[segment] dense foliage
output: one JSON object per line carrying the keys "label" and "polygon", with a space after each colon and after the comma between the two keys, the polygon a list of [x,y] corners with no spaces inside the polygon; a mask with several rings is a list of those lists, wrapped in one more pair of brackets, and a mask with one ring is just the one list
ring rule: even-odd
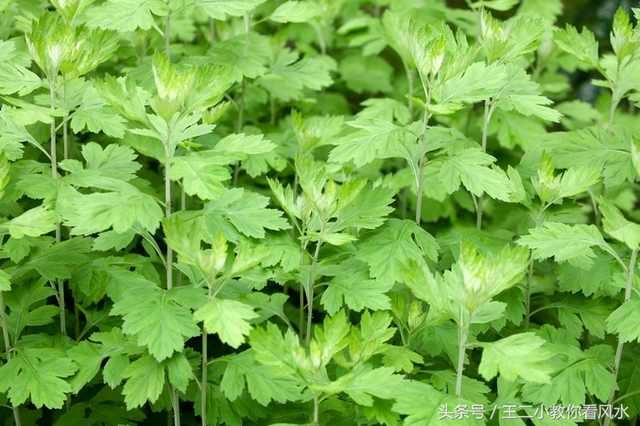
{"label": "dense foliage", "polygon": [[[468,0],[465,8],[453,8],[439,0],[0,0],[0,328],[0,422],[6,425],[285,425],[514,425],[635,424],[640,410],[640,279],[635,266],[640,246],[639,178],[640,28],[633,26],[640,9],[619,10],[611,17],[610,38],[598,41],[590,30],[557,23],[564,9],[561,0]],[[589,411],[600,406],[624,407],[617,420]]]}

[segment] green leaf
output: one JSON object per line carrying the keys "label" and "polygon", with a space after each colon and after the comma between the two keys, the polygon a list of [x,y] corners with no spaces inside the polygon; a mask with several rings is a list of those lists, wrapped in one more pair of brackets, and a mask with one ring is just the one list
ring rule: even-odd
{"label": "green leaf", "polygon": [[568,168],[578,164],[585,167],[592,167],[602,171],[606,188],[621,184],[625,179],[632,183],[636,177],[636,172],[631,157],[631,146],[629,142],[632,138],[625,129],[614,126],[611,136],[600,126],[594,126],[575,131],[550,134],[548,146],[551,150],[554,163],[557,167]]}
{"label": "green leaf", "polygon": [[189,195],[196,195],[203,200],[209,200],[218,199],[225,188],[224,183],[231,180],[231,172],[228,166],[229,162],[229,158],[210,151],[195,152],[180,156],[168,158],[165,160],[167,164],[171,164],[169,176],[172,180],[177,181],[181,180],[185,191]]}
{"label": "green leaf", "polygon": [[640,310],[640,299],[631,299],[624,303],[607,318],[607,331],[610,333],[617,333],[621,342],[629,342],[635,340],[640,340],[640,319],[637,314]]}
{"label": "green leaf", "polygon": [[0,270],[0,291],[10,291],[11,289],[10,275],[6,272],[4,270]]}
{"label": "green leaf", "polygon": [[472,426],[483,425],[484,421],[471,416],[467,418],[455,419],[451,416],[447,417],[442,417],[442,407],[449,407],[450,412],[457,406],[471,406],[471,402],[438,391],[431,386],[425,383],[417,381],[407,381],[395,396],[396,402],[393,406],[393,410],[399,413],[407,416],[404,420],[404,425],[409,426],[439,425],[446,426]]}
{"label": "green leaf", "polygon": [[599,61],[598,48],[598,44],[593,33],[584,27],[582,33],[578,33],[576,28],[568,24],[565,29],[561,29],[556,31],[554,36],[554,40],[559,47],[581,61],[586,63],[594,67],[598,67]]}
{"label": "green leaf", "polygon": [[533,81],[523,68],[514,64],[508,64],[506,69],[507,71],[507,79],[505,84],[496,96],[496,105],[507,112],[513,109],[526,116],[534,115],[546,121],[558,122],[562,116],[559,112],[549,107],[552,101],[546,97],[540,94],[539,84]]}
{"label": "green leaf", "polygon": [[348,122],[347,124],[360,130],[338,139],[332,143],[338,146],[332,150],[329,156],[329,161],[342,163],[353,161],[356,166],[360,167],[371,162],[375,158],[386,158],[395,148],[399,143],[397,139],[397,134],[405,129],[386,121],[371,119],[373,120],[367,120],[360,119],[354,122]]}
{"label": "green leaf", "polygon": [[546,343],[543,339],[530,332],[513,335],[491,343],[479,343],[484,349],[478,371],[487,381],[499,374],[511,382],[519,377],[530,382],[543,383],[549,380],[550,368],[546,362],[553,354],[542,347]]}
{"label": "green leaf", "polygon": [[38,408],[45,406],[50,409],[58,409],[62,408],[72,387],[64,378],[71,376],[77,369],[76,365],[60,351],[46,348],[29,348],[17,351],[12,359],[0,368],[0,392],[7,392],[9,399],[14,406],[24,404],[29,397],[32,403]]}
{"label": "green leaf", "polygon": [[283,23],[292,22],[306,22],[322,12],[319,5],[313,1],[298,1],[292,0],[281,4],[269,17],[272,21]]}
{"label": "green leaf", "polygon": [[185,339],[199,335],[200,331],[189,310],[180,304],[176,291],[166,291],[156,287],[152,289],[147,287],[143,288],[138,287],[127,291],[120,300],[114,304],[111,315],[122,315],[124,322],[122,329],[124,333],[135,335],[139,345],[148,347],[150,354],[159,362],[169,357],[176,351],[181,351],[184,347]]}
{"label": "green leaf", "polygon": [[206,14],[211,18],[224,21],[229,16],[236,17],[244,15],[256,8],[259,5],[265,2],[265,0],[224,0],[208,1],[204,2],[195,0],[190,0],[190,2],[203,9]]}
{"label": "green leaf", "polygon": [[18,64],[0,63],[0,94],[7,95],[18,93],[19,96],[25,96],[39,88],[43,85],[42,81],[39,76]]}
{"label": "green leaf", "polygon": [[640,225],[627,220],[620,211],[614,204],[602,197],[598,198],[598,204],[603,217],[602,222],[605,232],[607,233],[616,239],[626,244],[630,249],[635,250],[640,249]]}
{"label": "green leaf", "polygon": [[518,244],[534,250],[533,257],[539,260],[554,257],[555,261],[561,263],[567,261],[572,265],[584,269],[590,269],[596,256],[593,247],[598,247],[606,251],[611,251],[597,228],[593,225],[578,224],[573,226],[561,223],[547,222],[543,227],[531,229],[530,234],[522,237],[518,240]]}
{"label": "green leaf", "polygon": [[155,16],[166,16],[169,12],[167,4],[161,0],[109,0],[98,7],[90,9],[87,13],[87,25],[90,27],[99,27],[105,29],[116,30],[120,32],[129,32],[134,31],[139,28],[143,30],[150,30],[155,23]]}
{"label": "green leaf", "polygon": [[368,237],[363,239],[358,251],[357,258],[368,263],[372,277],[382,280],[393,280],[398,279],[398,269],[409,261],[419,262],[427,255],[431,260],[436,261],[439,247],[433,236],[410,220],[388,219],[382,227]]}
{"label": "green leaf", "polygon": [[204,321],[205,330],[209,333],[215,333],[219,335],[221,341],[237,349],[245,341],[245,337],[249,334],[251,327],[249,320],[256,318],[258,316],[250,305],[232,300],[215,298],[194,312],[194,318],[198,321]]}
{"label": "green leaf", "polygon": [[144,405],[147,401],[154,403],[160,395],[164,387],[165,381],[164,366],[151,356],[145,355],[127,366],[123,375],[129,379],[125,382],[122,393],[125,397],[125,402],[128,410]]}
{"label": "green leaf", "polygon": [[340,62],[339,71],[346,84],[349,89],[357,93],[369,92],[370,93],[392,93],[393,87],[391,84],[393,69],[386,61],[379,57],[375,56],[348,56]]}
{"label": "green leaf", "polygon": [[296,401],[300,399],[300,384],[296,377],[269,366],[260,364],[255,361],[253,351],[249,350],[222,358],[228,364],[220,385],[222,391],[229,400],[234,401],[240,396],[245,386],[245,380],[250,396],[261,405],[266,406],[272,401],[283,403],[287,401]]}
{"label": "green leaf", "polygon": [[480,1],[476,1],[471,4],[471,8],[477,9],[483,7],[499,11],[506,11],[510,10],[514,6],[519,3],[519,0],[484,0]]}
{"label": "green leaf", "polygon": [[329,314],[333,315],[341,309],[343,305],[343,298],[346,305],[354,311],[361,311],[366,308],[373,310],[385,310],[390,309],[389,297],[384,294],[389,291],[393,283],[392,281],[373,280],[368,277],[368,270],[362,263],[354,260],[344,262],[340,268],[341,273],[336,276],[327,283],[327,287],[322,295],[321,302]]}
{"label": "green leaf", "polygon": [[[380,226],[384,221],[384,217],[393,211],[393,208],[389,206],[394,200],[395,190],[391,188],[379,187],[374,188],[369,184],[358,185],[355,191],[347,196],[342,191],[338,207],[339,209],[337,217],[334,223],[329,223],[326,228],[331,232],[338,232],[350,227],[369,229],[374,229]],[[345,189],[347,185],[343,185],[341,189]]]}
{"label": "green leaf", "polygon": [[1,224],[0,225],[0,234],[8,232],[13,238],[22,238],[26,236],[36,237],[50,232],[55,229],[55,213],[43,206],[39,206],[29,210],[17,217]]}
{"label": "green leaf", "polygon": [[95,193],[79,196],[75,201],[75,210],[66,222],[73,227],[73,233],[77,235],[87,235],[104,231],[110,228],[119,233],[125,233],[136,225],[140,225],[144,229],[152,233],[157,229],[164,214],[154,197],[141,192],[134,186],[122,183],[117,192]]}
{"label": "green leaf", "polygon": [[482,62],[476,62],[468,67],[461,73],[443,83],[440,90],[440,95],[439,104],[461,102],[471,103],[483,101],[496,96],[507,81],[508,75],[506,66],[494,64],[488,66]]}
{"label": "green leaf", "polygon": [[268,198],[255,194],[245,194],[243,189],[234,188],[224,190],[218,201],[213,201],[206,204],[202,212],[205,216],[205,221],[214,220],[220,216],[224,217],[228,220],[244,235],[256,238],[264,238],[265,234],[265,229],[277,230],[288,229],[289,225],[285,219],[281,217],[283,212],[266,208],[269,202]]}
{"label": "green leaf", "polygon": [[458,152],[447,158],[440,171],[439,177],[448,193],[453,193],[458,189],[461,183],[474,195],[479,196],[485,192],[492,197],[504,201],[508,201],[510,193],[511,183],[507,176],[501,169],[487,167],[495,163],[495,158],[477,148],[469,148]]}
{"label": "green leaf", "polygon": [[214,150],[216,152],[231,154],[241,159],[247,158],[249,156],[254,155],[265,154],[275,149],[277,147],[270,141],[264,139],[264,135],[260,134],[252,135],[247,135],[243,133],[238,134],[232,134],[227,136],[222,139],[215,145]]}

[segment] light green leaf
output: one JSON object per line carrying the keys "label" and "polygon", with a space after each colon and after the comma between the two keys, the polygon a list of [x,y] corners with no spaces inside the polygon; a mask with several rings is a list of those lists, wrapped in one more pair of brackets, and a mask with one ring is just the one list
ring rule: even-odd
{"label": "light green leaf", "polygon": [[508,201],[510,193],[511,183],[505,173],[499,168],[489,168],[495,162],[495,158],[477,148],[469,148],[454,154],[447,158],[440,171],[439,177],[448,193],[453,193],[458,189],[461,183],[474,195],[479,196],[485,192],[492,197],[504,201]]}
{"label": "light green leaf", "polygon": [[139,28],[143,30],[150,30],[155,23],[155,16],[166,16],[169,12],[167,3],[161,0],[109,0],[98,7],[90,9],[86,12],[87,16],[87,25],[90,27],[99,27],[105,29],[116,30],[120,32],[129,32],[134,31]]}
{"label": "light green leaf", "polygon": [[186,193],[190,195],[196,195],[203,200],[211,200],[219,198],[225,187],[224,183],[231,179],[231,172],[228,166],[229,162],[229,158],[210,151],[194,152],[185,155],[168,158],[164,161],[171,165],[169,173],[169,177],[174,181],[178,181],[182,180],[182,184]]}
{"label": "light green leaf", "polygon": [[353,310],[359,312],[366,308],[373,310],[386,310],[391,308],[389,299],[386,293],[391,289],[393,282],[370,279],[365,271],[346,268],[343,275],[337,276],[327,283],[327,287],[322,295],[321,302],[329,314],[333,315],[341,309],[343,305],[343,297],[346,305]]}
{"label": "light green leaf", "polygon": [[116,302],[111,312],[112,315],[122,315],[124,322],[122,329],[124,333],[134,335],[139,345],[148,347],[150,354],[159,362],[169,357],[176,351],[181,351],[184,347],[185,339],[199,335],[200,331],[189,310],[178,303],[176,288],[172,291],[166,291],[159,288],[135,287],[123,295],[122,299]]}
{"label": "light green leaf", "polygon": [[626,244],[630,249],[635,250],[640,249],[640,225],[627,220],[620,211],[614,204],[602,197],[598,198],[598,204],[603,217],[602,222],[605,232],[607,233],[616,239]]}
{"label": "light green leaf", "polygon": [[71,376],[77,369],[76,365],[60,351],[46,348],[29,348],[17,351],[12,359],[0,368],[0,392],[6,392],[9,399],[13,405],[17,406],[26,402],[29,397],[31,402],[40,409],[43,405],[50,409],[61,409],[71,390],[71,386],[64,378]]}
{"label": "light green leaf", "polygon": [[29,210],[17,217],[1,224],[0,225],[0,234],[8,232],[13,238],[22,238],[26,236],[36,237],[50,232],[55,229],[55,213],[44,206],[39,206]]}
{"label": "light green leaf", "polygon": [[640,299],[631,299],[624,303],[607,318],[607,331],[610,333],[617,333],[621,342],[629,342],[635,340],[640,340],[640,317],[637,312],[640,312]]}
{"label": "light green leaf", "polygon": [[496,96],[496,105],[507,112],[513,109],[526,116],[534,115],[545,120],[558,123],[562,115],[557,111],[549,107],[552,101],[546,97],[540,94],[539,84],[533,81],[523,68],[515,64],[508,64],[506,69],[507,71],[507,78],[506,83],[500,90]]}
{"label": "light green leaf", "polygon": [[313,1],[309,0],[303,1],[298,1],[292,0],[281,4],[269,17],[272,21],[283,23],[292,22],[306,22],[322,12],[319,5]]}
{"label": "light green leaf", "polygon": [[125,397],[125,402],[128,410],[144,405],[148,401],[153,404],[160,395],[164,387],[165,381],[164,366],[152,356],[145,355],[127,366],[124,372],[124,377],[128,378],[124,385],[122,393]]}
{"label": "light green leaf", "polygon": [[561,223],[547,222],[543,227],[531,229],[530,234],[522,237],[518,240],[518,244],[534,250],[533,257],[539,260],[554,257],[555,261],[561,263],[567,261],[572,265],[584,269],[590,269],[596,256],[593,247],[598,247],[606,251],[611,251],[597,228],[593,225],[578,224],[573,226]]}
{"label": "light green leaf", "polygon": [[514,6],[519,3],[520,0],[481,0],[483,1],[478,1],[471,3],[471,8],[477,9],[483,7],[499,11],[506,11],[510,10]]}
{"label": "light green leaf", "polygon": [[39,76],[18,64],[0,63],[0,94],[7,95],[18,93],[19,96],[25,96],[42,86],[43,83]]}
{"label": "light green leaf", "polygon": [[491,343],[479,343],[484,349],[478,371],[487,381],[499,374],[507,380],[515,381],[518,377],[530,382],[543,383],[549,381],[551,369],[546,361],[554,354],[543,348],[546,341],[531,332],[513,335]]}
{"label": "light green leaf", "polygon": [[204,221],[215,220],[215,216],[223,216],[233,224],[244,235],[256,238],[264,238],[265,234],[265,229],[277,230],[288,229],[289,225],[285,219],[281,217],[283,212],[266,208],[269,202],[268,198],[255,194],[245,194],[243,189],[225,189],[219,199],[206,204],[202,212],[205,216]]}
{"label": "light green leaf", "polygon": [[508,76],[506,66],[494,64],[488,66],[482,62],[476,62],[468,67],[463,72],[444,82],[441,87],[439,103],[444,104],[454,102],[462,102],[471,103],[483,101],[496,96],[507,81]]}
{"label": "light green leaf", "polygon": [[229,16],[236,17],[241,16],[251,11],[267,0],[224,0],[206,1],[204,2],[196,0],[189,1],[202,8],[206,14],[211,18],[224,21]]}
{"label": "light green leaf", "polygon": [[271,151],[277,147],[271,141],[264,139],[264,135],[260,134],[252,135],[247,135],[243,133],[238,134],[232,134],[225,137],[218,142],[214,147],[214,151],[236,155],[240,158],[244,159],[251,155],[265,154]]}
{"label": "light green leaf", "polygon": [[283,403],[287,401],[296,401],[300,399],[301,385],[296,377],[278,369],[257,363],[254,358],[254,352],[250,350],[222,358],[221,361],[226,361],[227,367],[220,385],[222,391],[229,400],[234,401],[240,396],[245,386],[245,380],[250,396],[265,407],[272,401]]}
{"label": "light green leaf", "polygon": [[354,122],[348,122],[347,124],[360,130],[352,133],[333,142],[337,147],[332,150],[329,156],[329,161],[341,163],[345,163],[353,160],[356,166],[360,167],[371,162],[375,158],[386,158],[394,149],[399,143],[396,135],[404,129],[389,122],[375,119],[367,120],[360,119]]}
{"label": "light green leaf", "polygon": [[577,29],[568,23],[565,29],[561,29],[556,31],[554,36],[554,40],[559,47],[581,61],[586,63],[594,67],[598,67],[599,62],[598,57],[598,44],[593,33],[584,27],[582,33],[578,33]]}
{"label": "light green leaf", "polygon": [[197,310],[194,314],[195,321],[204,321],[204,327],[208,333],[215,333],[219,335],[221,341],[237,349],[245,340],[251,329],[251,325],[248,321],[258,316],[249,305],[233,300],[215,298]]}
{"label": "light green leaf", "polygon": [[10,275],[6,272],[4,270],[0,270],[0,291],[10,291],[11,289]]}
{"label": "light green leaf", "polygon": [[437,258],[437,251],[439,247],[433,236],[410,220],[388,219],[382,227],[368,237],[363,239],[356,257],[368,263],[372,277],[383,280],[394,280],[399,278],[398,273],[399,268],[409,260],[420,262],[426,255],[435,262]]}

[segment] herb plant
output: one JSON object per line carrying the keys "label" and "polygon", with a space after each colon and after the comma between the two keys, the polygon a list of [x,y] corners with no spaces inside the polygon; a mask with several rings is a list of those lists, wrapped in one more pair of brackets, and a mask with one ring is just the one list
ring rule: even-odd
{"label": "herb plant", "polygon": [[[447,425],[584,425],[636,424],[640,410],[640,280],[636,265],[640,248],[639,180],[640,176],[640,126],[636,111],[640,97],[640,9],[616,10],[607,39],[564,22],[561,0],[466,0],[466,8],[454,8],[442,0],[0,0],[0,327],[0,423],[8,425]],[[589,92],[576,90],[578,78],[586,78]],[[605,406],[610,415],[595,415],[588,410]]]}

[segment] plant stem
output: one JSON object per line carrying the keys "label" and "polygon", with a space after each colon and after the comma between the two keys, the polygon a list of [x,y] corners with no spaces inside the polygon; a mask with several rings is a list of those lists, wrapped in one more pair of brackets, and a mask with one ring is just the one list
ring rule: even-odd
{"label": "plant stem", "polygon": [[[240,101],[238,107],[237,129],[236,133],[242,133],[244,117],[244,112],[246,93],[246,77],[243,76],[241,87]],[[248,55],[249,38],[250,30],[250,17],[247,13],[244,16],[245,31],[244,48],[243,56],[246,58]],[[239,174],[240,165],[241,164],[237,163],[234,169],[234,173],[232,182],[232,186],[236,187]]]}
{"label": "plant stem", "polygon": [[[52,121],[50,127],[50,148],[52,175],[54,181],[58,181],[57,162],[57,145],[56,126],[55,119],[52,118]],[[65,295],[64,283],[62,279],[57,279],[58,293],[58,299],[60,310],[60,327],[62,335],[66,335],[66,318]],[[50,97],[50,105],[52,109],[56,109],[56,87],[55,76],[49,81]],[[57,245],[61,242],[61,226],[60,222],[56,222],[55,236]]]}
{"label": "plant stem", "polygon": [[[417,196],[416,213],[415,222],[419,225],[421,221],[421,210],[422,206],[424,177],[425,158],[426,146],[426,138],[427,124],[430,117],[430,113],[425,110],[423,118],[423,127],[422,134],[420,140],[419,174],[417,181]],[[427,95],[427,104],[431,103],[430,102],[430,97],[431,96]]]}
{"label": "plant stem", "polygon": [[530,260],[528,273],[527,278],[525,298],[525,309],[526,311],[524,323],[524,328],[528,330],[530,320],[531,312],[531,282],[533,274],[534,268],[534,260],[532,254],[534,250],[530,250]]}
{"label": "plant stem", "polygon": [[317,393],[314,393],[313,398],[314,403],[313,420],[313,424],[314,426],[318,426],[319,424],[319,397]]}
{"label": "plant stem", "polygon": [[[483,126],[482,135],[482,151],[486,153],[487,140],[488,126],[492,113],[492,103],[489,99],[485,101],[484,110]],[[482,225],[483,207],[484,193],[479,196],[478,203],[476,225],[477,229],[481,229]]]}
{"label": "plant stem", "polygon": [[[165,165],[165,218],[169,218],[172,212],[171,201],[171,190],[170,171],[171,165],[168,161]],[[167,289],[171,289],[173,285],[173,266],[173,249],[167,244],[167,249],[166,260],[167,264],[166,273]],[[169,135],[168,139],[165,143],[165,154],[168,159],[173,156],[170,147],[170,139],[171,129],[168,130]]]}
{"label": "plant stem", "polygon": [[[171,13],[167,13],[165,20],[164,38],[165,46],[165,54],[169,59],[170,57],[170,31],[171,17]],[[170,0],[166,0],[165,2],[168,10],[170,11]]]}
{"label": "plant stem", "polygon": [[458,363],[457,367],[456,390],[456,396],[460,397],[462,389],[462,380],[464,368],[464,361],[469,330],[470,324],[470,318],[460,330],[459,351]]}
{"label": "plant stem", "polygon": [[[628,302],[631,298],[633,284],[633,280],[635,273],[635,267],[638,255],[638,249],[632,250],[632,252],[627,274],[624,303]],[[613,372],[615,381],[617,382],[621,361],[624,345],[623,341],[619,338],[616,353],[615,355],[614,368]],[[608,401],[609,406],[613,403],[616,392],[613,390]],[[609,426],[611,419],[610,417],[605,417],[604,426]]]}
{"label": "plant stem", "polygon": [[310,269],[309,282],[309,292],[307,300],[307,313],[306,336],[305,343],[308,348],[310,344],[313,312],[314,288],[316,276],[316,272],[317,262],[322,242],[318,240],[316,247],[313,257],[312,262]]}
{"label": "plant stem", "polygon": [[202,336],[202,365],[201,388],[201,416],[202,426],[207,426],[207,413],[206,409],[207,393],[208,367],[208,356],[207,352],[208,348],[207,343],[207,335],[203,325]]}
{"label": "plant stem", "polygon": [[[3,292],[0,291],[0,320],[2,328],[3,339],[6,352],[6,356],[7,362],[11,361],[12,357],[11,350],[11,344],[9,335],[8,330],[8,326],[5,314],[5,307],[3,297]],[[12,409],[14,417],[15,426],[21,426],[21,419],[18,407],[12,406]]]}

